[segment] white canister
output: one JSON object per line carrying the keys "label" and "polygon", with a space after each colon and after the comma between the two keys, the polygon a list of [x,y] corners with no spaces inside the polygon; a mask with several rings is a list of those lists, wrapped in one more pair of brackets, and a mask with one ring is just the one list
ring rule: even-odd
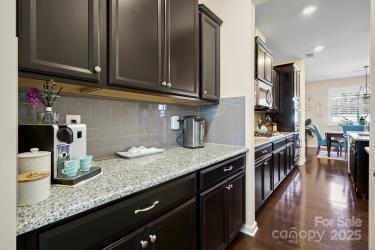
{"label": "white canister", "polygon": [[50,178],[49,172],[34,172],[30,173],[23,173],[19,174],[17,179],[18,183],[18,206],[32,205],[42,201],[49,197],[50,189]]}
{"label": "white canister", "polygon": [[48,172],[48,174],[51,170],[51,152],[45,151],[41,151],[40,152],[38,148],[33,148],[28,152],[18,154],[18,173],[44,172]]}

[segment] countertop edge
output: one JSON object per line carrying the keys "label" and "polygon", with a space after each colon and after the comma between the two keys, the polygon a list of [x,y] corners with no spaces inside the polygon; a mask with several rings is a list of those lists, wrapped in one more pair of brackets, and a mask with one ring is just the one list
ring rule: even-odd
{"label": "countertop edge", "polygon": [[273,142],[284,138],[289,136],[293,134],[298,134],[299,132],[298,131],[294,132],[284,132],[289,134],[283,134],[279,136],[269,137],[266,141],[259,143],[258,144],[254,143],[254,148],[257,149],[257,148]]}

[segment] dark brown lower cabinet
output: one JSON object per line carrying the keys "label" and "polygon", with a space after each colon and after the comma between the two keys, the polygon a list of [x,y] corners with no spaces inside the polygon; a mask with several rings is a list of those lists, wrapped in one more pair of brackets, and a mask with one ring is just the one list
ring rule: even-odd
{"label": "dark brown lower cabinet", "polygon": [[202,250],[210,250],[225,249],[230,242],[238,233],[244,222],[244,198],[245,192],[244,185],[245,183],[244,178],[244,172],[241,172],[233,177],[216,185],[202,193],[200,199],[200,246]]}
{"label": "dark brown lower cabinet", "polygon": [[142,249],[142,245],[146,247],[148,246],[148,242],[144,240],[145,236],[145,232],[144,228],[141,228],[136,231],[105,248],[103,249],[108,250],[114,250],[133,249],[135,250]]}
{"label": "dark brown lower cabinet", "polygon": [[173,210],[165,215],[121,239],[105,248],[107,250],[123,250],[132,249],[136,250],[140,249],[159,250],[173,250],[177,249],[182,250],[194,250],[196,247],[195,227],[196,215],[196,203],[194,198],[188,202]]}
{"label": "dark brown lower cabinet", "polygon": [[151,244],[153,250],[173,250],[177,249],[182,250],[191,250],[196,249],[196,204],[195,199],[193,199],[176,209],[153,222],[149,224],[146,228],[146,237]]}
{"label": "dark brown lower cabinet", "polygon": [[263,172],[262,168],[262,164],[261,162],[258,164],[256,164],[255,169],[255,209],[257,210],[262,205],[263,201],[262,195],[263,196],[262,192],[263,186],[262,182],[263,182],[262,172]]}
{"label": "dark brown lower cabinet", "polygon": [[264,160],[262,165],[263,169],[263,200],[267,199],[270,194],[272,193],[273,187],[273,183],[272,162],[272,156],[270,156]]}
{"label": "dark brown lower cabinet", "polygon": [[284,178],[286,174],[286,168],[285,170],[286,162],[286,156],[285,158],[286,147],[282,147],[275,152],[273,154],[273,189],[275,189],[281,182]]}
{"label": "dark brown lower cabinet", "polygon": [[245,177],[243,173],[229,182],[230,188],[229,197],[230,195],[229,202],[229,219],[228,217],[229,225],[229,242],[231,242],[236,236],[245,222],[245,210],[243,209],[245,205],[245,198],[244,200],[245,194]]}
{"label": "dark brown lower cabinet", "polygon": [[200,200],[201,238],[201,250],[220,249],[225,249],[226,246],[227,232],[227,183],[228,182],[224,181],[201,194]]}
{"label": "dark brown lower cabinet", "polygon": [[257,212],[277,187],[293,169],[295,166],[295,145],[294,136],[287,139],[271,143],[260,146],[255,149],[255,208]]}

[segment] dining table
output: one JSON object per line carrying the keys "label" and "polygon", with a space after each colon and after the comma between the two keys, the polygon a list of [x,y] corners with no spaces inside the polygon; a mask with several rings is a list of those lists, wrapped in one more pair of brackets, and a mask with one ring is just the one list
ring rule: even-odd
{"label": "dining table", "polygon": [[326,131],[327,148],[328,153],[328,157],[330,157],[331,145],[332,142],[335,137],[336,142],[337,141],[339,141],[336,139],[343,138],[344,138],[344,132],[342,131],[328,131],[327,133]]}

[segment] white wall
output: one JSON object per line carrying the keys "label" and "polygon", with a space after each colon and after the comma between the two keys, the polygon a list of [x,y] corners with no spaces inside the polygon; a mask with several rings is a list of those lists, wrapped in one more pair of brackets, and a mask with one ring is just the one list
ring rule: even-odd
{"label": "white wall", "polygon": [[[306,118],[311,118],[313,123],[318,125],[320,127],[322,135],[327,131],[334,130],[339,130],[338,124],[329,124],[328,101],[328,88],[342,87],[357,86],[359,90],[361,84],[365,83],[365,77],[363,76],[359,77],[344,78],[329,80],[313,82],[308,82],[306,85],[306,98],[307,102],[306,111]],[[317,147],[317,142],[315,136],[314,138],[308,137],[308,147]],[[311,101],[311,105],[309,105],[308,101],[309,97]],[[317,110],[321,109],[321,113]],[[321,108],[318,108],[319,105]],[[312,106],[310,108],[308,106]]]}
{"label": "white wall", "polygon": [[232,97],[245,96],[246,102],[246,145],[249,149],[246,177],[246,222],[245,233],[252,234],[256,231],[255,214],[254,185],[254,146],[253,141],[254,121],[254,112],[253,108],[254,104],[254,97],[252,94],[254,90],[254,46],[255,24],[255,9],[253,3],[249,0],[199,0],[219,16],[223,21],[221,28],[221,98]]}
{"label": "white wall", "polygon": [[[369,206],[369,249],[375,249],[375,190],[375,178],[372,173],[375,173],[375,140],[372,138],[375,138],[375,119],[372,119],[371,123],[370,148],[370,152],[369,163],[370,167],[369,172]],[[370,56],[371,60],[371,71],[374,72],[375,70],[375,0],[371,0],[371,36],[370,40],[371,48]],[[373,94],[374,97],[375,89],[375,74],[370,74],[370,87]],[[375,102],[374,98],[371,98],[371,116],[375,118]]]}
{"label": "white wall", "polygon": [[0,0],[0,29],[1,33],[0,46],[0,73],[1,77],[0,104],[2,108],[0,119],[1,128],[0,131],[0,165],[1,169],[0,180],[0,198],[1,202],[0,209],[0,249],[4,249],[8,250],[15,249],[16,245],[16,169],[17,112],[17,51],[16,26],[16,11],[15,7],[16,1],[12,0]]}

